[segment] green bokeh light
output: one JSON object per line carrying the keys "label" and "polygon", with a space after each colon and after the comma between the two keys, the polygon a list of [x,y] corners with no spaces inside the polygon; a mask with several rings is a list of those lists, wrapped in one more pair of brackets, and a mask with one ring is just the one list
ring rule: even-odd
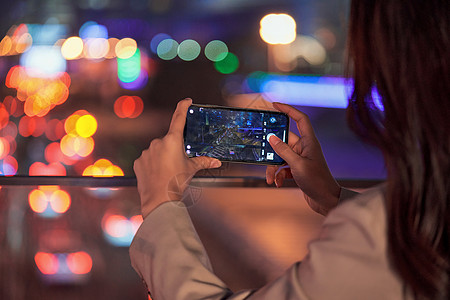
{"label": "green bokeh light", "polygon": [[169,60],[173,59],[177,56],[178,44],[175,40],[171,39],[166,39],[162,41],[161,41],[157,47],[157,56],[164,60]]}
{"label": "green bokeh light", "polygon": [[239,65],[239,60],[235,54],[229,52],[224,59],[221,60],[214,63],[214,65],[217,71],[224,74],[230,74],[234,72],[238,69]]}
{"label": "green bokeh light", "polygon": [[219,40],[213,40],[206,45],[205,50],[205,56],[210,60],[214,62],[222,60],[226,57],[228,53],[228,49],[227,45],[223,42]]}
{"label": "green bokeh light", "polygon": [[132,82],[138,78],[141,70],[141,58],[140,51],[141,50],[137,49],[133,56],[130,57],[126,59],[117,58],[117,62],[118,78],[123,82],[127,83]]}
{"label": "green bokeh light", "polygon": [[178,47],[178,56],[183,60],[187,61],[191,61],[197,58],[201,52],[201,48],[199,44],[195,40],[189,39],[180,43]]}

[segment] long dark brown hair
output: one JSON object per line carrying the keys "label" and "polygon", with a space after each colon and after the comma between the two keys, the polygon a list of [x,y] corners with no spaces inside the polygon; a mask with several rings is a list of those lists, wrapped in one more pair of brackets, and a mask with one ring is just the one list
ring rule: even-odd
{"label": "long dark brown hair", "polygon": [[389,254],[393,267],[405,283],[406,291],[419,299],[450,299],[450,249],[449,245],[450,225],[450,50],[450,0],[353,0],[351,7],[348,48],[349,60],[348,72],[353,81],[353,93],[350,99],[347,114],[349,124],[359,136],[380,148],[385,157],[387,172],[386,207],[387,214]]}

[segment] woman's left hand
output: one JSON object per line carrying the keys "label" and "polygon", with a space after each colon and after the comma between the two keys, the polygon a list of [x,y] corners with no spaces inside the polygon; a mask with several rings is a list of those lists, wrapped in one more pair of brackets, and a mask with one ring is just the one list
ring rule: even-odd
{"label": "woman's left hand", "polygon": [[137,179],[137,186],[141,201],[141,211],[144,218],[153,210],[162,203],[169,201],[178,201],[182,199],[183,193],[189,184],[193,176],[201,169],[217,168],[221,166],[221,161],[210,157],[204,156],[188,158],[184,148],[183,133],[185,125],[187,112],[189,107],[192,103],[192,99],[186,99],[179,102],[173,115],[168,133],[162,138],[152,140],[149,148],[143,151],[141,157],[134,162],[134,169]]}

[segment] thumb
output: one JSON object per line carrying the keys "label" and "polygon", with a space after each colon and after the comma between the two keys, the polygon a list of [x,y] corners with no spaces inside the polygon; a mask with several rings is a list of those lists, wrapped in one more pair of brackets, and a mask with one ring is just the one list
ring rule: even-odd
{"label": "thumb", "polygon": [[193,164],[195,171],[196,172],[203,169],[219,168],[222,164],[220,160],[211,157],[205,156],[197,156],[199,157],[194,157],[189,159]]}
{"label": "thumb", "polygon": [[289,145],[285,143],[273,133],[272,133],[267,136],[267,138],[274,151],[290,165],[292,165],[293,162],[298,159],[299,155],[295,152],[292,149]]}

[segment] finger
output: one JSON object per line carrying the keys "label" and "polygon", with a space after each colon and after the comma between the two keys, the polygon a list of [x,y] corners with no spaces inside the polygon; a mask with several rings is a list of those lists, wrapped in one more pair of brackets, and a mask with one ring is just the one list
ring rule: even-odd
{"label": "finger", "polygon": [[177,107],[172,117],[168,133],[173,134],[182,135],[183,133],[186,120],[187,110],[188,112],[189,107],[192,103],[191,99],[188,98],[178,102]]}
{"label": "finger", "polygon": [[308,116],[304,113],[300,111],[289,105],[277,102],[273,103],[274,108],[275,108],[280,111],[285,113],[296,122],[298,130],[299,130],[300,136],[310,136],[314,135],[314,131],[311,123]]}
{"label": "finger", "polygon": [[285,178],[293,178],[290,168],[283,168],[276,174],[275,183],[278,188],[282,186]]}
{"label": "finger", "polygon": [[283,142],[280,138],[273,134],[269,134],[268,137],[269,142],[275,152],[282,158],[288,163],[286,164],[292,165],[299,157],[299,155],[293,151],[291,147],[287,144]]}
{"label": "finger", "polygon": [[292,148],[300,139],[300,137],[294,133],[290,131],[288,137],[288,145]]}
{"label": "finger", "polygon": [[193,170],[195,173],[200,170],[205,169],[217,168],[221,166],[222,164],[220,160],[211,157],[205,156],[197,156],[199,157],[194,157],[189,159],[189,160],[192,164],[193,168]]}
{"label": "finger", "polygon": [[275,175],[279,167],[277,166],[267,166],[266,169],[266,183],[270,185],[274,183]]}

